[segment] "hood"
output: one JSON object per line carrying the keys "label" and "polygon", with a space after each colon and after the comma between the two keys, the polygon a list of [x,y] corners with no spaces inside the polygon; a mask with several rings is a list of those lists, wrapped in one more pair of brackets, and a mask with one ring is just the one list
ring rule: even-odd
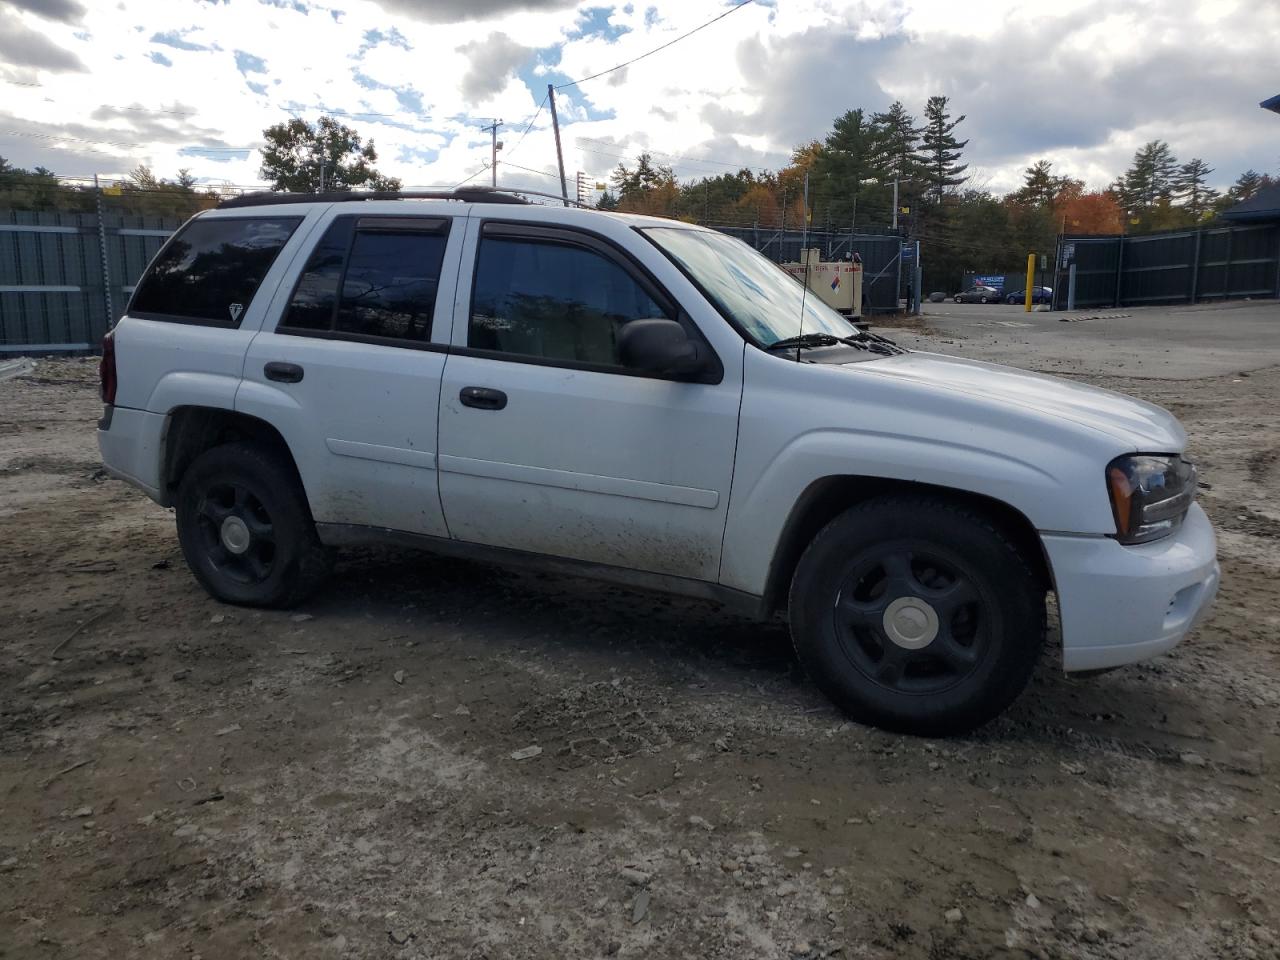
{"label": "hood", "polygon": [[913,352],[856,365],[858,371],[967,395],[1001,405],[1014,406],[1086,426],[1130,445],[1135,452],[1180,452],[1185,448],[1186,433],[1175,417],[1163,408],[1122,394],[1055,377],[1001,365],[923,352]]}

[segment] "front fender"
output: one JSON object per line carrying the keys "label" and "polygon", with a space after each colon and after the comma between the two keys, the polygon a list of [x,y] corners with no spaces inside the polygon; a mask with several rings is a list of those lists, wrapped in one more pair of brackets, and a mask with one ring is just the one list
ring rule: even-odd
{"label": "front fender", "polygon": [[1063,478],[1031,461],[956,442],[929,438],[912,438],[868,431],[825,429],[806,432],[776,452],[751,483],[735,481],[728,513],[721,583],[759,596],[764,593],[770,567],[793,507],[811,486],[830,477],[850,476],[933,485],[984,496],[1009,505],[1042,529],[1068,529],[1079,524],[1078,511],[1069,518],[1052,510],[1052,503],[1070,500]]}
{"label": "front fender", "polygon": [[852,477],[946,488],[995,500],[1022,514],[1037,530],[1103,535],[1115,531],[1102,468],[1120,450],[1116,441],[1077,423],[1011,404],[998,404],[980,396],[936,389],[875,375],[874,361],[845,368],[789,362],[748,353],[747,382],[740,420],[739,441],[727,518],[720,583],[758,596],[766,593],[770,568],[794,506],[815,483],[830,478]]}

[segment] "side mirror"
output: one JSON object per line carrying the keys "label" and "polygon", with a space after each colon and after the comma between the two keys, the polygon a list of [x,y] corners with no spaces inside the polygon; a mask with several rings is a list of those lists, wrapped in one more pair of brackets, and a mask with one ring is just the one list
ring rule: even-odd
{"label": "side mirror", "polygon": [[683,326],[675,321],[662,319],[632,320],[623,326],[619,339],[619,356],[624,365],[647,372],[689,375],[700,372],[706,367],[706,359],[701,345],[689,338]]}

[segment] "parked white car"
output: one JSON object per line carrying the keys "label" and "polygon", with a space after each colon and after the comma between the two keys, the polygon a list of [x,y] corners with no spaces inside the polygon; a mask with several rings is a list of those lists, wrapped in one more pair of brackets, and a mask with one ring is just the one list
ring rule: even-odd
{"label": "parked white car", "polygon": [[1058,598],[1065,670],[1091,672],[1165,652],[1190,632],[1218,589],[1214,532],[1199,505],[1183,429],[1165,410],[1118,394],[1001,366],[906,350],[855,328],[748,246],[716,232],[672,221],[526,203],[496,191],[463,191],[435,199],[247,197],[192,218],[155,257],[103,350],[100,446],[107,469],[176,511],[178,538],[195,577],[216,598],[241,605],[290,606],[316,589],[330,572],[331,547],[372,540],[569,571],[717,601],[760,618],[786,613],[799,657],[816,684],[856,719],[931,735],[964,731],[1000,713],[1024,688],[1043,645],[1047,592]]}

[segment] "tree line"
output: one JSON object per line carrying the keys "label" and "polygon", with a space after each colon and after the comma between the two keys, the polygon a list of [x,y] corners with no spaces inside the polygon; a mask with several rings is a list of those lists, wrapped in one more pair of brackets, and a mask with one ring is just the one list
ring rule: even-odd
{"label": "tree line", "polygon": [[[619,163],[599,207],[718,225],[797,229],[807,224],[813,230],[882,233],[894,221],[894,186],[897,182],[899,232],[921,241],[926,287],[954,290],[966,271],[1014,271],[1024,265],[1028,251],[1053,255],[1058,235],[1139,233],[1206,225],[1226,209],[1278,180],[1249,169],[1223,194],[1207,185],[1214,170],[1200,157],[1179,163],[1168,143],[1155,139],[1135,152],[1130,167],[1105,188],[1090,190],[1082,180],[1056,174],[1051,159],[1040,159],[1025,169],[1021,186],[1001,196],[974,183],[963,155],[969,141],[958,136],[965,115],[953,116],[947,97],[933,96],[925,103],[922,123],[900,102],[874,114],[857,107],[835,119],[826,137],[796,146],[789,164],[777,171],[740,171],[680,182],[671,168],[644,152],[631,164]],[[803,204],[806,176],[810,203]]]}
{"label": "tree line", "polygon": [[[970,140],[959,135],[965,115],[954,116],[947,96],[931,96],[919,120],[899,100],[880,113],[854,108],[837,117],[824,137],[796,146],[788,164],[777,170],[747,170],[681,181],[670,166],[644,152],[632,164],[618,163],[599,208],[676,218],[705,224],[854,232],[887,232],[894,221],[896,186],[898,232],[921,241],[926,287],[953,290],[966,271],[1017,270],[1029,252],[1053,254],[1057,235],[1138,233],[1208,224],[1224,209],[1277,182],[1272,176],[1248,170],[1223,194],[1208,185],[1214,170],[1201,157],[1179,162],[1168,143],[1156,139],[1137,150],[1129,167],[1105,188],[1089,190],[1081,180],[1057,174],[1050,159],[1040,159],[1024,170],[1022,186],[1001,196],[975,183],[963,156]],[[325,115],[313,124],[296,118],[265,128],[260,174],[275,190],[399,190],[401,182],[376,170],[377,150],[355,130]],[[184,218],[219,202],[218,189],[198,186],[186,169],[170,181],[139,165],[129,176],[102,185],[110,211]],[[19,169],[0,157],[0,209],[92,211],[97,200],[90,182],[71,183],[43,168]]]}
{"label": "tree line", "polygon": [[[269,181],[273,190],[315,193],[322,184],[326,191],[343,191],[357,188],[394,191],[401,188],[400,180],[384,175],[373,166],[378,157],[373,141],[365,142],[357,131],[325,115],[314,124],[295,118],[264,129],[260,176]],[[139,165],[127,177],[102,179],[99,184],[104,207],[114,213],[185,218],[216,205],[225,195],[215,187],[199,187],[188,169],[180,169],[174,180],[157,176],[148,165]],[[59,177],[47,168],[21,169],[0,156],[0,209],[94,213],[99,197],[92,181]]]}

